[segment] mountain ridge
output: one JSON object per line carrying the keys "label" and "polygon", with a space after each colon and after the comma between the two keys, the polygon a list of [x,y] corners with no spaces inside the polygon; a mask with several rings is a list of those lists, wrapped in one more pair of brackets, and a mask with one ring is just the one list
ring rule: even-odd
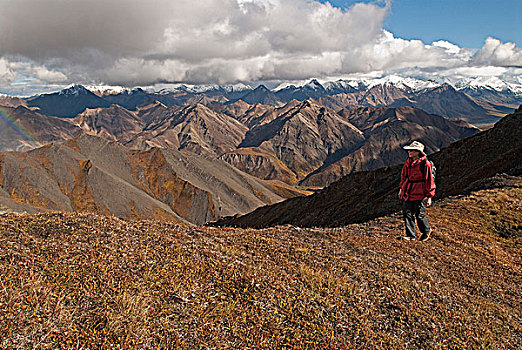
{"label": "mountain ridge", "polygon": [[[428,152],[433,152],[450,143],[479,130],[466,123],[428,114],[414,107],[380,108],[359,108],[336,110],[327,107],[310,98],[303,101],[293,100],[282,106],[250,105],[241,100],[229,105],[207,105],[196,103],[184,106],[168,106],[157,101],[131,110],[114,104],[106,108],[87,109],[73,118],[59,118],[46,116],[20,106],[16,109],[4,107],[29,133],[37,136],[47,129],[47,133],[37,138],[38,142],[66,140],[82,133],[99,136],[118,142],[132,149],[146,150],[156,147],[186,151],[225,160],[239,169],[265,180],[281,180],[293,185],[300,183],[306,186],[321,187],[348,173],[358,170],[370,169],[399,162],[397,155],[398,139],[402,142],[420,138],[425,138]],[[1,131],[7,134],[0,147],[8,149],[32,148],[9,126]],[[402,112],[400,121],[396,117],[379,120],[381,127],[370,132],[361,132],[375,122],[370,118],[363,118],[361,114],[380,114]],[[394,141],[385,143],[387,137]]]}
{"label": "mountain ridge", "polygon": [[0,152],[0,187],[4,195],[0,195],[0,204],[9,207],[13,205],[13,200],[30,208],[30,212],[52,210],[90,212],[129,218],[152,218],[163,220],[186,221],[199,224],[227,215],[249,211],[257,206],[283,200],[274,191],[286,195],[300,195],[299,191],[291,189],[283,184],[267,183],[240,171],[225,162],[175,150],[155,149],[144,151],[132,151],[115,142],[84,134],[68,141],[49,145],[26,152]]}
{"label": "mountain ridge", "polygon": [[[268,89],[263,84],[254,88],[242,83],[236,87],[215,85],[195,87],[180,86],[155,92],[141,89],[116,89],[112,87],[105,93],[92,86],[93,93],[81,85],[74,85],[57,93],[36,95],[25,100],[30,107],[40,108],[41,113],[63,117],[72,117],[88,108],[107,107],[112,104],[118,104],[128,109],[133,109],[142,104],[158,101],[168,106],[198,102],[228,104],[241,100],[251,104],[259,103],[277,105],[281,105],[295,99],[301,101],[311,98],[318,100],[322,99],[326,106],[337,108],[351,106],[356,102],[360,106],[397,106],[410,105],[449,117],[462,117],[480,125],[496,122],[499,116],[512,112],[522,103],[522,85],[493,80],[489,81],[474,80],[451,82],[438,82],[393,76],[370,80],[344,80],[320,82],[315,79],[301,85],[287,85],[281,88]],[[441,97],[437,91],[447,85],[454,89],[453,97],[440,102]],[[85,100],[73,102],[70,97],[83,95]],[[488,99],[496,95],[496,103],[488,104]],[[59,107],[54,106],[60,96],[64,99]],[[459,101],[465,101],[468,109],[459,107]],[[437,109],[430,109],[430,103],[438,104]]]}
{"label": "mountain ridge", "polygon": [[[336,226],[353,222],[360,222],[391,213],[399,210],[400,202],[397,196],[401,165],[386,167],[371,171],[358,172],[346,176],[330,185],[322,191],[307,197],[290,199],[275,205],[262,207],[249,214],[221,220],[215,224],[248,227],[264,227],[269,225],[290,224],[301,226]],[[496,124],[493,128],[454,143],[429,157],[437,165],[437,190],[436,199],[463,193],[475,182],[491,177],[500,172],[516,175],[522,175],[522,141],[519,137],[522,133],[522,105],[515,113],[506,117]]]}

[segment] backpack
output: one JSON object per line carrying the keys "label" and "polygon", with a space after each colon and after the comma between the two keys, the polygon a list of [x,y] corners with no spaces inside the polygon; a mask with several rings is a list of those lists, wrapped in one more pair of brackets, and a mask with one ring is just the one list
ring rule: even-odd
{"label": "backpack", "polygon": [[436,175],[436,171],[437,171],[436,167],[432,161],[427,158],[425,158],[421,163],[420,165],[423,176],[424,179],[425,177],[426,161],[428,161],[432,166],[432,176],[435,182]]}

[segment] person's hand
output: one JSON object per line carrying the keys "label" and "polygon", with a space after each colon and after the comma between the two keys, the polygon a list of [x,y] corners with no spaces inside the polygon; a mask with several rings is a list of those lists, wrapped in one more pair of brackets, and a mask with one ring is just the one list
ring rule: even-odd
{"label": "person's hand", "polygon": [[398,197],[401,198],[402,198],[402,189],[399,189]]}
{"label": "person's hand", "polygon": [[426,203],[428,207],[432,205],[432,198],[428,198],[427,201],[427,203]]}

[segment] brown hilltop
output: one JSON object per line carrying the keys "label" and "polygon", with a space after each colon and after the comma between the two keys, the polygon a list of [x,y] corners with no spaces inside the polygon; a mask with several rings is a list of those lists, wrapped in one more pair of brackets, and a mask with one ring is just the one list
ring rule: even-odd
{"label": "brown hilltop", "polygon": [[144,144],[150,147],[154,147],[171,148],[181,150],[186,150],[198,154],[212,156],[217,156],[234,149],[240,144],[247,131],[247,127],[228,115],[216,112],[201,104],[190,105],[180,110],[175,108],[167,113],[162,112],[163,119],[154,119],[154,125],[150,125],[130,141],[127,145],[133,148],[137,146],[142,149]]}
{"label": "brown hilltop", "polygon": [[[397,193],[401,165],[382,168],[372,171],[358,172],[347,176],[329,186],[323,191],[307,197],[291,199],[275,205],[260,208],[248,215],[222,220],[217,224],[250,227],[261,227],[272,225],[289,223],[301,226],[336,226],[347,223],[363,221],[399,210],[400,203]],[[436,181],[438,187],[436,199],[463,193],[474,183],[491,177],[498,173],[504,172],[515,175],[522,175],[522,106],[513,114],[505,117],[491,129],[455,143],[430,156],[438,168]]]}
{"label": "brown hilltop", "polygon": [[278,188],[273,184],[266,186],[259,180],[232,167],[227,163],[173,150],[131,151],[117,143],[104,140],[93,136],[84,135],[65,143],[52,144],[26,153],[16,152],[3,153],[0,162],[0,186],[2,190],[0,202],[4,207],[12,208],[13,201],[31,206],[31,210],[50,210],[92,212],[107,214],[130,218],[149,218],[183,220],[195,223],[204,223],[222,216],[248,212],[259,206],[276,202],[283,199],[267,187]]}
{"label": "brown hilltop", "polygon": [[0,295],[0,338],[5,348],[59,348],[68,343],[78,348],[120,348],[199,349],[203,348],[326,349],[478,349],[482,348],[519,349],[521,341],[522,262],[520,220],[522,185],[520,180],[512,186],[478,191],[470,195],[451,198],[430,210],[435,233],[428,242],[404,242],[396,239],[402,229],[401,219],[394,216],[332,229],[300,229],[288,225],[259,230],[186,226],[150,221],[127,220],[86,214],[0,215],[0,277],[3,291]]}
{"label": "brown hilltop", "polygon": [[133,112],[117,105],[113,105],[107,108],[87,109],[71,120],[72,123],[82,129],[83,133],[99,136],[107,139],[124,143],[131,139],[144,128],[145,122]]}
{"label": "brown hilltop", "polygon": [[[0,118],[0,150],[29,150],[51,142],[66,140],[81,133],[80,129],[63,119],[44,115],[31,110],[23,106],[14,107],[0,106],[0,112],[8,117],[10,121],[8,124],[4,118]],[[16,129],[12,128],[13,122]]]}
{"label": "brown hilltop", "polygon": [[2,106],[14,108],[21,106],[27,107],[25,106],[27,105],[25,100],[21,98],[2,94],[0,94],[0,106]]}

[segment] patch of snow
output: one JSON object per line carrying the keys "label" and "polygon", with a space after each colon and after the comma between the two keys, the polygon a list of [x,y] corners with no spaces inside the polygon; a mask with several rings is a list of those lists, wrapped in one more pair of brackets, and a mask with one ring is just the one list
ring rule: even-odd
{"label": "patch of snow", "polygon": [[482,90],[486,89],[493,90],[499,92],[505,92],[510,91],[516,94],[522,94],[522,84],[509,83],[497,77],[479,77],[472,79],[466,79],[459,81],[455,83],[455,87],[459,90],[465,89],[467,88],[475,90]]}
{"label": "patch of snow", "polygon": [[311,90],[318,91],[318,90],[322,90],[324,89],[323,85],[322,85],[315,79],[312,80],[303,86]]}
{"label": "patch of snow", "polygon": [[84,95],[86,91],[88,91],[84,86],[77,84],[72,84],[72,85],[66,88],[61,90],[58,94],[61,95],[68,95],[77,96],[81,93],[84,93]]}
{"label": "patch of snow", "polygon": [[117,94],[130,91],[131,89],[120,86],[104,85],[88,85],[84,87],[90,91],[97,94],[106,95]]}

